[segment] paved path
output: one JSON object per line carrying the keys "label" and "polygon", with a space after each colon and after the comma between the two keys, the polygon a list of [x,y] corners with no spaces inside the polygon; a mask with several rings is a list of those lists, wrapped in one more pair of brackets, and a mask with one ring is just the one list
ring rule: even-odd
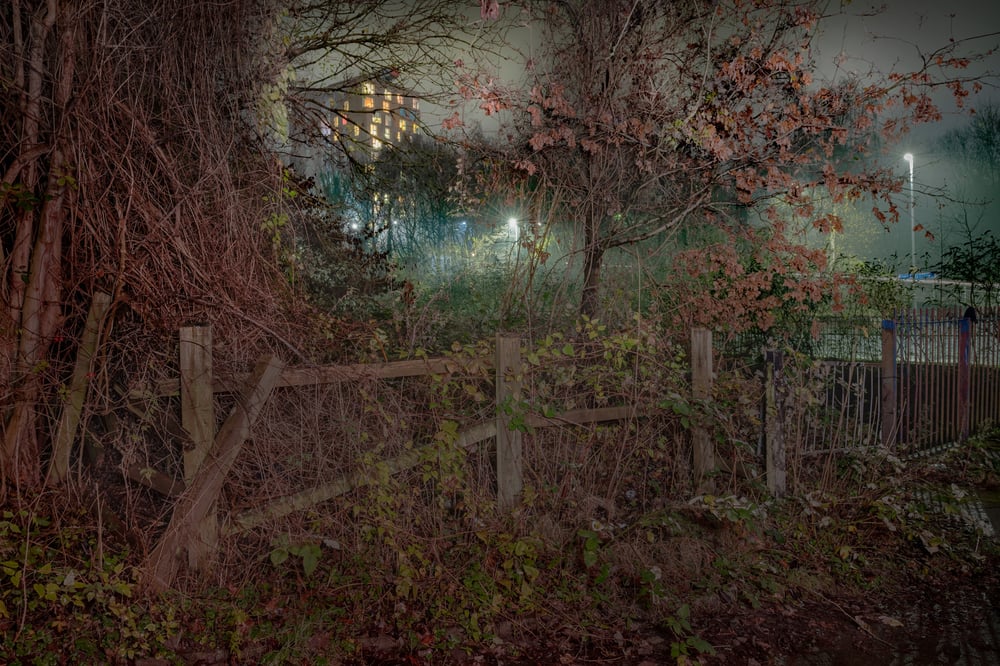
{"label": "paved path", "polygon": [[[901,623],[899,627],[872,625],[867,635],[856,629],[843,631],[828,640],[824,650],[779,658],[774,662],[780,666],[926,666],[938,664],[961,666],[1000,666],[1000,587],[959,589],[938,599],[928,599],[892,620]],[[1000,539],[1000,492],[978,495],[972,490],[953,486],[950,491],[918,493],[918,498],[928,512],[943,513],[985,539]],[[942,453],[945,446],[920,456]]]}

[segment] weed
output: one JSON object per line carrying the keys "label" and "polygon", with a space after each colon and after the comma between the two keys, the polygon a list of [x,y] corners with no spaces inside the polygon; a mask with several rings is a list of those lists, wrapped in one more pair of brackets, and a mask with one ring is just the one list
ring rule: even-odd
{"label": "weed", "polygon": [[[37,655],[48,654],[54,664],[69,661],[88,661],[97,653],[117,659],[129,660],[157,653],[180,626],[171,605],[149,606],[135,598],[136,571],[126,564],[128,554],[105,551],[95,559],[87,559],[98,551],[95,537],[90,532],[66,527],[55,528],[50,519],[23,511],[4,511],[0,520],[0,575],[6,583],[0,587],[0,625],[5,628],[0,653],[6,662],[29,657],[38,664]],[[73,641],[63,640],[70,629],[76,635]]]}
{"label": "weed", "polygon": [[318,567],[322,552],[320,545],[314,542],[306,542],[298,544],[291,544],[287,535],[281,535],[272,541],[273,548],[269,555],[270,562],[276,567],[280,567],[291,557],[296,557],[300,560],[303,572],[306,578],[310,577]]}
{"label": "weed", "polygon": [[678,664],[685,664],[689,662],[689,657],[701,654],[716,654],[713,646],[694,633],[690,620],[691,611],[688,604],[682,604],[672,616],[668,616],[665,621],[666,626],[671,632],[675,639],[671,644],[671,656],[676,659]]}

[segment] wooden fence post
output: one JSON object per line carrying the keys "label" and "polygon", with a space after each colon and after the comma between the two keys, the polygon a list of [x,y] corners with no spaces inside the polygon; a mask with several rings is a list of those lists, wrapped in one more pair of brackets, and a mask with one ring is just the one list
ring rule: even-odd
{"label": "wooden fence post", "polygon": [[501,511],[511,509],[520,498],[523,484],[522,471],[522,436],[520,430],[511,430],[512,412],[521,396],[521,378],[520,337],[497,334],[496,342],[496,449],[497,495],[498,506]]}
{"label": "wooden fence post", "polygon": [[[187,487],[191,485],[215,439],[215,420],[213,392],[212,345],[212,329],[207,327],[185,327],[180,329],[180,347],[179,351],[181,416],[183,427],[190,439],[183,450],[184,480]],[[193,570],[200,571],[206,567],[217,545],[219,534],[216,507],[213,503],[200,523],[193,528],[194,534],[187,544],[188,564]]]}
{"label": "wooden fence post", "polygon": [[105,293],[99,292],[94,294],[79,347],[71,381],[52,445],[53,451],[46,478],[46,484],[56,485],[64,481],[68,474],[71,460],[72,445],[76,435],[89,383],[92,364],[97,351],[102,324],[112,302],[111,296]]}
{"label": "wooden fence post", "polygon": [[964,442],[968,439],[970,432],[971,356],[971,344],[973,325],[973,320],[967,316],[960,321],[958,367],[958,406],[959,428],[959,441]]}
{"label": "wooden fence post", "polygon": [[766,373],[765,396],[765,464],[768,489],[774,497],[782,497],[786,491],[786,462],[783,424],[784,420],[783,383],[783,352],[776,350],[767,350],[765,354]]}
{"label": "wooden fence post", "polygon": [[[692,330],[691,354],[692,372],[692,386],[693,396],[696,401],[706,401],[710,399],[712,388],[712,332],[706,329],[697,328]],[[715,471],[715,448],[708,430],[699,418],[699,423],[695,423],[692,428],[692,436],[695,483],[699,493],[714,493],[714,482],[708,475]]]}
{"label": "wooden fence post", "polygon": [[891,320],[883,320],[881,336],[882,342],[880,406],[881,412],[881,441],[883,446],[887,448],[893,448],[898,433],[897,410],[897,396],[896,331],[895,322]]}
{"label": "wooden fence post", "polygon": [[148,557],[144,580],[152,591],[162,592],[171,586],[180,566],[180,554],[186,550],[189,540],[198,538],[197,527],[215,504],[227,476],[253,426],[281,375],[284,365],[275,355],[261,358],[248,379],[232,410],[216,436],[211,449],[205,457],[194,479],[175,504],[170,521],[163,536]]}

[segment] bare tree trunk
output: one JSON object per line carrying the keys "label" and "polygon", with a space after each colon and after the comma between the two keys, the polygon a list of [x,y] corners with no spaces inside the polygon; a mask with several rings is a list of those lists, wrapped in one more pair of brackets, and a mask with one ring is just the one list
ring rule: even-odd
{"label": "bare tree trunk", "polygon": [[585,236],[584,282],[581,298],[580,315],[595,318],[599,313],[600,306],[599,299],[599,290],[605,249],[600,238],[600,219],[591,219],[587,221]]}
{"label": "bare tree trunk", "polygon": [[[52,118],[47,178],[40,208],[26,211],[19,217],[8,282],[10,289],[9,321],[16,326],[16,334],[6,341],[4,353],[17,355],[9,361],[8,385],[12,389],[13,407],[5,419],[0,465],[4,479],[24,488],[37,486],[42,480],[37,406],[41,400],[43,383],[41,374],[51,341],[60,322],[62,293],[62,247],[66,189],[70,167],[67,156],[70,139],[70,124],[66,110],[72,95],[76,49],[76,36],[69,8],[55,0],[48,0],[45,10],[39,9],[33,24],[22,142],[22,151],[33,149],[41,142],[42,132],[39,119],[45,115]],[[51,93],[52,111],[42,114],[44,69],[50,34],[58,21],[61,30],[57,54],[49,64],[58,75]],[[42,169],[39,156],[25,165],[25,185],[37,183]]]}
{"label": "bare tree trunk", "polygon": [[[39,8],[32,20],[28,44],[23,43],[19,29],[15,32],[18,49],[15,80],[22,84],[20,88],[21,132],[20,151],[21,155],[41,145],[40,126],[44,63],[48,38],[56,19],[55,13]],[[37,211],[32,207],[24,207],[17,218],[14,241],[11,249],[9,273],[6,277],[8,313],[8,323],[12,332],[19,327],[27,279]],[[40,171],[38,163],[40,155],[19,164],[20,184],[26,192],[35,192],[38,184]],[[15,371],[14,354],[18,344],[15,335],[4,338],[4,356],[11,361],[10,371]],[[16,2],[13,9],[14,20],[19,28],[21,13],[20,2]],[[7,384],[12,386],[14,377],[9,377]],[[14,180],[17,176],[11,173],[10,180]]]}

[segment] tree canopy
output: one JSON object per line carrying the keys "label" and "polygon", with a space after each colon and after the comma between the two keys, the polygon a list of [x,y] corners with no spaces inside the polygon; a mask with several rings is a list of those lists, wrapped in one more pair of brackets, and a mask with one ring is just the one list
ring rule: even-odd
{"label": "tree canopy", "polygon": [[832,204],[870,199],[873,222],[889,223],[899,216],[894,200],[901,183],[892,170],[880,167],[874,149],[901,136],[912,124],[940,118],[931,96],[934,87],[948,83],[959,96],[966,90],[959,74],[969,61],[955,56],[956,44],[935,52],[919,72],[889,74],[877,80],[854,78],[825,82],[817,79],[813,39],[824,17],[826,2],[743,1],[662,3],[651,0],[569,0],[544,4],[531,19],[543,30],[535,57],[525,63],[525,81],[502,82],[470,68],[460,82],[460,91],[489,115],[501,116],[510,144],[499,154],[513,180],[526,180],[550,197],[579,231],[584,270],[581,313],[596,314],[604,254],[610,249],[655,239],[666,244],[683,225],[710,225],[731,234],[752,235],[764,229],[781,257],[766,269],[801,274],[823,268],[823,258],[780,243],[787,223],[769,203],[781,198],[792,212],[822,231],[842,229],[837,215],[817,212],[811,197],[821,187]]}

